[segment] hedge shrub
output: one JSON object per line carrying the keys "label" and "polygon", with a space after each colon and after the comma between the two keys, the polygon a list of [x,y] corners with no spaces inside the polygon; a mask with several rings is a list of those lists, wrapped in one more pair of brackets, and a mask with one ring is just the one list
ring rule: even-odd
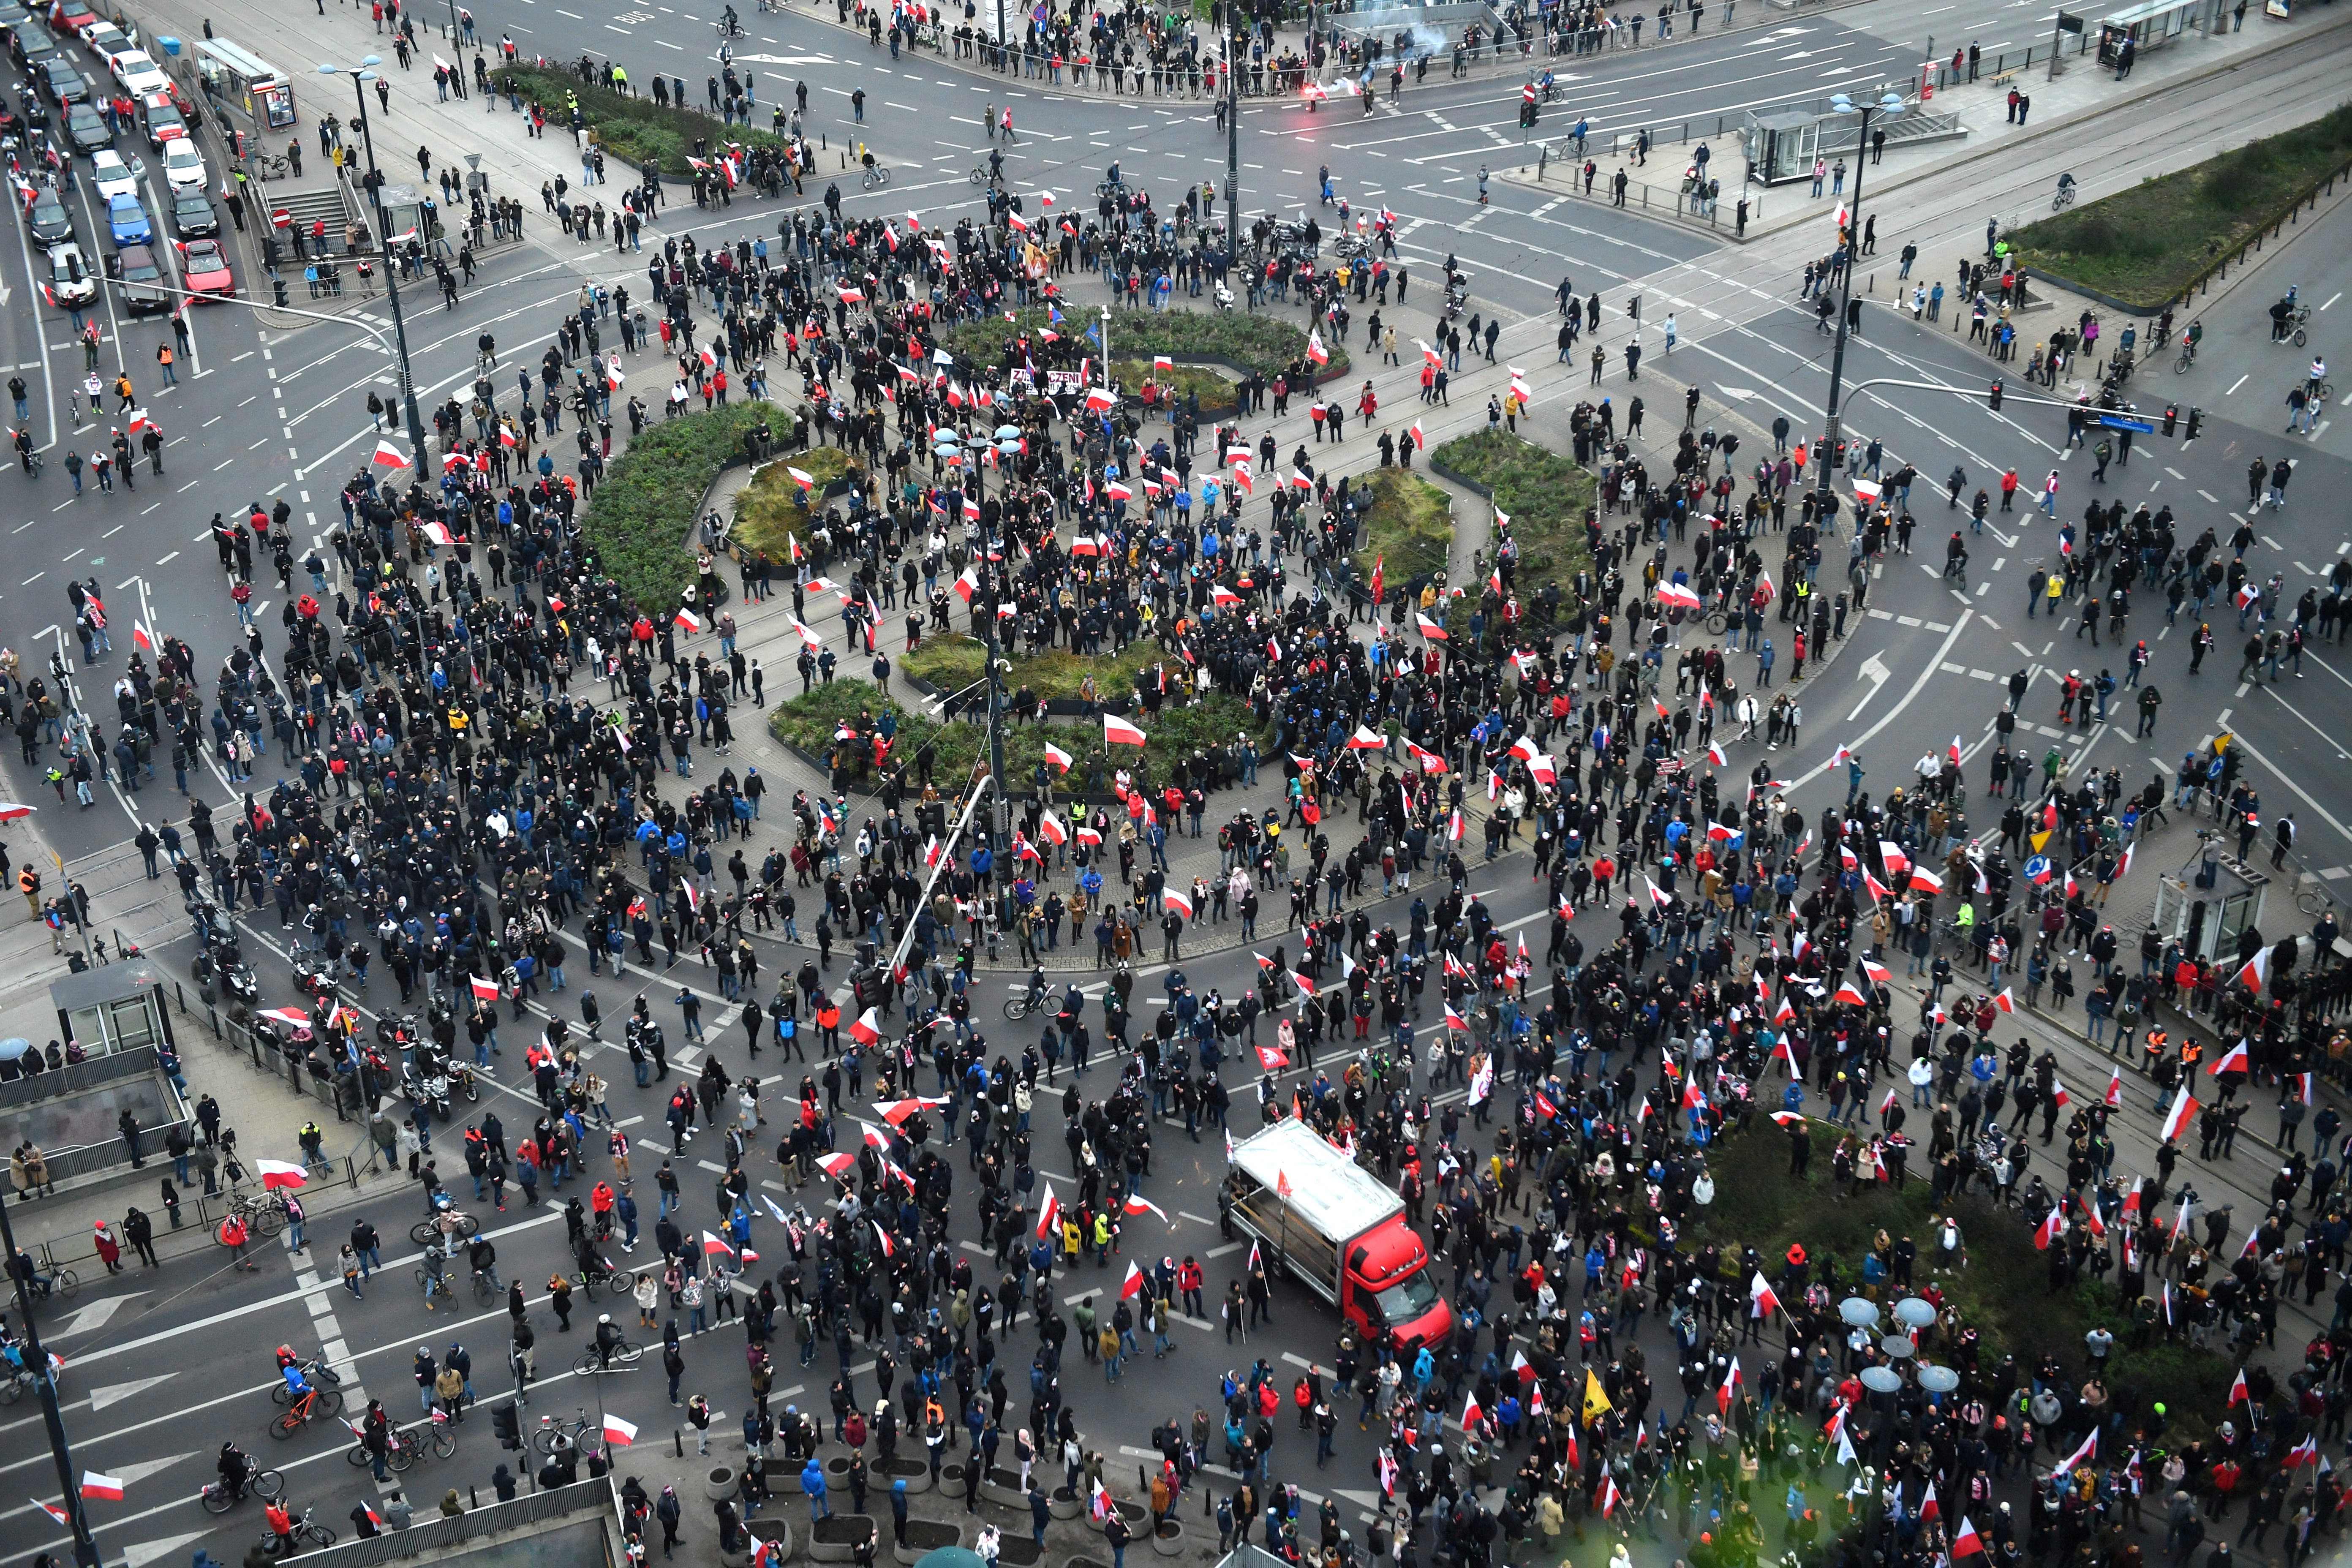
{"label": "hedge shrub", "polygon": [[788,140],[748,125],[731,125],[698,110],[658,104],[649,97],[617,92],[585,81],[572,72],[551,68],[516,66],[499,71],[496,78],[502,85],[511,79],[522,98],[549,106],[551,123],[562,128],[566,94],[577,97],[594,138],[609,155],[640,167],[652,160],[666,176],[688,180],[694,173],[688,160],[698,137],[714,150],[731,141],[748,147],[765,146],[781,154]]}
{"label": "hedge shrub", "polygon": [[763,550],[777,563],[790,562],[790,537],[808,535],[812,516],[808,501],[789,469],[796,467],[815,479],[814,503],[821,510],[824,488],[861,469],[840,447],[816,447],[764,464],[736,499],[733,538],[746,549]]}
{"label": "hedge shrub", "polygon": [[744,435],[777,412],[772,404],[746,401],[656,422],[631,441],[623,455],[610,465],[591,499],[582,524],[595,566],[616,582],[626,600],[658,617],[676,608],[694,578],[688,535],[698,521],[703,499],[728,463],[744,455]]}
{"label": "hedge shrub", "polygon": [[[1180,361],[1186,358],[1223,360],[1272,377],[1306,355],[1308,333],[1290,320],[1257,313],[1174,309],[1165,310],[1116,310],[1111,312],[1110,346],[1114,359],[1122,362],[1139,355],[1147,371],[1151,354],[1165,353]],[[959,323],[948,331],[945,341],[953,352],[987,364],[1000,362],[1006,338],[1023,333],[1034,334],[1050,327],[1044,309],[1014,310],[1010,323],[1000,314]],[[1067,311],[1062,326],[1053,329],[1092,348],[1095,343],[1082,335],[1101,321],[1098,309],[1078,307]],[[1330,342],[1328,373],[1345,374],[1352,363],[1344,345]]]}

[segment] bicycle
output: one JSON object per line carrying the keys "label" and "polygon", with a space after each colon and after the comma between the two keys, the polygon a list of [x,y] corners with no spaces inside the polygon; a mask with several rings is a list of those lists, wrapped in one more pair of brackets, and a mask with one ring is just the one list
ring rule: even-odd
{"label": "bicycle", "polygon": [[332,1416],[340,1412],[343,1404],[341,1389],[331,1387],[308,1388],[269,1424],[269,1436],[279,1440],[289,1439],[313,1420]]}
{"label": "bicycle", "polygon": [[[266,1502],[276,1500],[283,1494],[285,1480],[281,1471],[272,1468],[257,1470],[247,1477],[243,1496],[258,1498]],[[204,1489],[199,1500],[206,1511],[215,1514],[226,1513],[243,1498],[232,1495],[222,1482],[215,1480]]]}
{"label": "bicycle", "polygon": [[577,1447],[587,1434],[599,1430],[586,1417],[584,1407],[579,1407],[580,1415],[576,1420],[568,1421],[544,1415],[530,1439],[533,1451],[543,1457],[551,1458],[566,1447]]}
{"label": "bicycle", "polygon": [[232,1206],[230,1214],[244,1220],[252,1233],[265,1238],[281,1233],[289,1221],[283,1194],[271,1191],[239,1197]]}
{"label": "bicycle", "polygon": [[501,1289],[492,1281],[488,1271],[480,1268],[471,1270],[474,1295],[478,1304],[488,1305],[499,1300],[502,1293]]}
{"label": "bicycle", "polygon": [[335,1531],[303,1516],[296,1518],[289,1534],[282,1539],[275,1531],[265,1531],[259,1543],[265,1554],[273,1557],[297,1555],[307,1548],[322,1549],[334,1546],[338,1538]]}
{"label": "bicycle", "polygon": [[1720,605],[1707,612],[1703,623],[1709,635],[1721,635],[1728,624],[1727,611]]}
{"label": "bicycle", "polygon": [[590,1301],[596,1300],[599,1288],[609,1288],[616,1298],[627,1298],[634,1293],[636,1277],[633,1271],[624,1268],[608,1268],[575,1271],[570,1278],[573,1285],[582,1289]]}
{"label": "bicycle", "polygon": [[2336,900],[2323,884],[2315,879],[2303,884],[2295,893],[2295,904],[2303,913],[2315,917],[2333,910]]}
{"label": "bicycle", "polygon": [[1043,994],[1024,994],[1016,997],[1009,997],[1003,1005],[1003,1016],[1009,1021],[1018,1021],[1033,1015],[1043,1013],[1049,1005],[1049,997]]}
{"label": "bicycle", "polygon": [[2186,374],[2196,361],[2198,344],[2194,342],[2184,339],[2182,347],[2175,361],[2174,371],[2176,374]]}
{"label": "bicycle", "polygon": [[69,1268],[60,1268],[51,1272],[34,1275],[28,1283],[29,1293],[34,1300],[46,1300],[53,1295],[63,1300],[72,1300],[78,1293],[79,1286],[79,1277]]}
{"label": "bicycle", "polygon": [[861,178],[862,187],[868,191],[889,185],[891,177],[888,167],[877,163],[864,170]]}
{"label": "bicycle", "polygon": [[432,1310],[436,1297],[447,1300],[454,1310],[456,1306],[454,1289],[446,1272],[438,1272],[419,1265],[413,1272],[424,1296],[426,1310]]}
{"label": "bicycle", "polygon": [[469,1239],[478,1234],[480,1228],[479,1218],[465,1211],[447,1209],[434,1216],[412,1226],[410,1235],[413,1242],[419,1246],[429,1246],[443,1235],[443,1221],[446,1220],[454,1232],[453,1239]]}
{"label": "bicycle", "polygon": [[[341,1374],[319,1358],[300,1363],[299,1369],[306,1384],[313,1387],[340,1388],[343,1380]],[[285,1405],[293,1397],[291,1385],[281,1379],[272,1390],[273,1404]]]}
{"label": "bicycle", "polygon": [[14,1405],[27,1392],[39,1387],[39,1378],[31,1371],[19,1367],[11,1367],[5,1382],[0,1382],[0,1405]]}
{"label": "bicycle", "polygon": [[2076,198],[2076,186],[2071,184],[2060,186],[2053,200],[2051,209],[2053,214],[2074,205]]}
{"label": "bicycle", "polygon": [[2306,382],[2306,392],[2315,401],[2322,403],[2333,402],[2333,389],[2332,381],[2323,380],[2315,385]]}
{"label": "bicycle", "polygon": [[643,1356],[643,1345],[624,1340],[614,1346],[608,1364],[593,1347],[580,1354],[572,1364],[574,1375],[584,1376],[635,1363]]}
{"label": "bicycle", "polygon": [[264,180],[287,178],[290,174],[290,163],[284,155],[257,154],[254,160],[257,175]]}

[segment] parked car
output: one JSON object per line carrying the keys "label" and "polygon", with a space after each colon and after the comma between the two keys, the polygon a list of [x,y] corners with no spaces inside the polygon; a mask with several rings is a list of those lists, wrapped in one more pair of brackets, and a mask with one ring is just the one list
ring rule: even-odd
{"label": "parked car", "polygon": [[170,310],[173,297],[161,287],[166,280],[151,247],[142,244],[125,247],[106,259],[108,275],[121,284],[121,294],[126,308],[134,315],[159,313]]}
{"label": "parked car", "polygon": [[69,106],[66,118],[66,138],[74,152],[86,155],[112,145],[113,137],[105,119],[94,106],[89,103],[77,103]]}
{"label": "parked car", "polygon": [[47,253],[52,276],[46,290],[52,302],[61,307],[89,303],[96,295],[97,284],[78,245],[68,243],[54,247]]}
{"label": "parked car", "polygon": [[117,150],[107,148],[91,154],[91,177],[99,198],[103,201],[119,195],[138,195],[145,177],[144,164],[129,163]]}
{"label": "parked car", "polygon": [[163,149],[164,174],[167,187],[174,191],[188,188],[204,189],[207,183],[207,174],[204,160],[192,139],[180,138],[169,142]]}
{"label": "parked car", "polygon": [[92,85],[71,62],[60,56],[46,62],[42,67],[39,79],[44,89],[53,100],[61,106],[88,100],[92,95]]}
{"label": "parked car", "polygon": [[138,197],[128,195],[111,197],[109,203],[109,224],[112,243],[118,247],[137,244],[151,244],[154,238],[152,221]]}
{"label": "parked car", "polygon": [[142,102],[142,118],[146,136],[152,147],[160,151],[166,142],[190,135],[187,121],[167,93],[149,95]]}
{"label": "parked car", "polygon": [[217,235],[219,231],[219,216],[203,190],[186,190],[174,193],[171,213],[172,230],[182,239],[192,239]]}
{"label": "parked car", "polygon": [[74,228],[69,214],[58,192],[44,187],[37,189],[27,210],[28,229],[34,244],[45,249],[74,238]]}
{"label": "parked car", "polygon": [[181,250],[185,286],[198,295],[226,298],[235,296],[236,288],[229,260],[218,240],[207,238],[183,243]]}

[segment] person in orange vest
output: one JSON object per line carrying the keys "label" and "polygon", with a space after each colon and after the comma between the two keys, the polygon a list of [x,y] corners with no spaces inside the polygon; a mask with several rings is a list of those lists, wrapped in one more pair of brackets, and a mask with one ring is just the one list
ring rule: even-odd
{"label": "person in orange vest", "polygon": [[820,1002],[816,1014],[816,1021],[822,1035],[826,1054],[829,1058],[838,1054],[838,1030],[841,1019],[841,1008],[834,999],[827,997]]}
{"label": "person in orange vest", "polygon": [[176,384],[175,356],[172,345],[168,342],[160,344],[155,353],[164,384],[169,385]]}

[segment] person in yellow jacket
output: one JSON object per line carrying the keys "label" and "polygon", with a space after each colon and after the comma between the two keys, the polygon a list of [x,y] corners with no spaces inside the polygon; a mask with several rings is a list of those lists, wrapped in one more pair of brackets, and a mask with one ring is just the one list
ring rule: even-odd
{"label": "person in yellow jacket", "polygon": [[1107,1211],[1097,1213],[1094,1221],[1093,1249],[1097,1257],[1098,1268],[1106,1268],[1115,1244],[1116,1229]]}

